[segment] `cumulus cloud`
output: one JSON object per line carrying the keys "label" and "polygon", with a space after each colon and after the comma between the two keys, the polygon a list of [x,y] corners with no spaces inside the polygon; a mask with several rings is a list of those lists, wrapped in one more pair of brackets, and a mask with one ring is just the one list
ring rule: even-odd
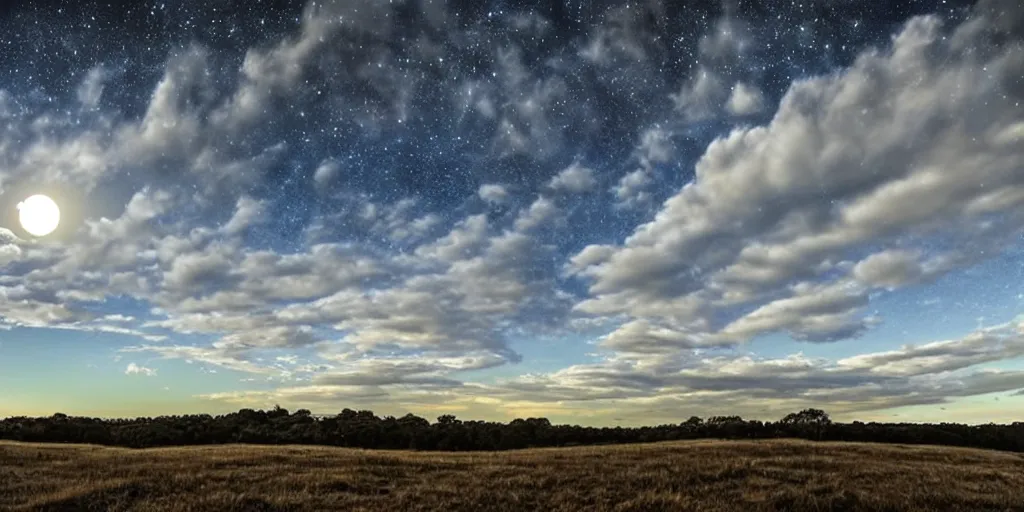
{"label": "cumulus cloud", "polygon": [[650,200],[650,195],[645,189],[654,181],[646,170],[642,169],[637,169],[622,177],[617,184],[612,190],[618,200],[619,206],[630,207],[637,206],[645,203]]}
{"label": "cumulus cloud", "polygon": [[855,278],[868,285],[879,287],[897,288],[916,281],[920,279],[924,273],[917,255],[912,252],[895,250],[887,250],[870,256],[859,262],[854,266],[852,272]]}
{"label": "cumulus cloud", "polygon": [[765,99],[762,92],[757,88],[741,82],[737,82],[732,88],[726,107],[729,112],[734,115],[743,116],[757,113],[762,111],[765,106]]}
{"label": "cumulus cloud", "polygon": [[0,246],[0,267],[6,265],[19,259],[22,253],[21,249],[18,245],[11,243],[6,243]]}
{"label": "cumulus cloud", "polygon": [[856,312],[868,303],[868,299],[863,289],[849,283],[840,282],[827,285],[800,283],[792,287],[791,296],[772,301],[726,325],[720,333],[724,336],[744,340],[761,333],[786,330],[796,339],[811,341],[832,341],[854,337],[868,327],[872,319],[857,317]]}
{"label": "cumulus cloud", "polygon": [[725,17],[718,20],[712,30],[701,38],[698,46],[701,63],[694,74],[683,84],[678,92],[670,95],[676,110],[681,113],[687,122],[697,122],[720,116],[723,111],[735,116],[744,116],[761,112],[765,106],[765,95],[753,81],[757,77],[749,71],[757,67],[743,65],[745,59],[749,58],[754,42],[754,36],[746,23],[727,13]]}
{"label": "cumulus cloud", "polygon": [[484,184],[479,187],[478,193],[481,199],[493,204],[500,204],[506,202],[509,198],[510,195],[505,186],[498,184]]}
{"label": "cumulus cloud", "polygon": [[728,94],[727,86],[719,75],[710,69],[702,68],[691,83],[685,84],[678,93],[670,96],[677,110],[683,113],[688,121],[702,121],[715,115],[719,107],[725,100]]}
{"label": "cumulus cloud", "polygon": [[[794,285],[817,276],[833,262],[867,245],[901,235],[927,239],[941,225],[979,247],[991,247],[991,237],[1017,231],[1022,210],[1010,191],[1018,189],[1020,145],[1005,145],[1000,135],[1024,117],[1020,102],[1006,88],[1006,78],[1023,70],[1016,43],[989,43],[998,31],[986,13],[944,36],[941,20],[928,16],[911,19],[886,50],[864,52],[849,70],[792,84],[772,122],[766,126],[736,129],[711,144],[696,166],[696,179],[667,201],[654,220],[639,227],[621,246],[580,273],[592,277],[591,298],[580,305],[584,309],[643,315],[670,301],[688,300],[702,306],[668,314],[678,321],[694,321],[723,304],[757,303],[782,292],[790,295],[731,323],[726,333],[747,338],[782,328],[809,339],[840,339],[861,333],[864,324],[851,316],[851,307],[865,304],[864,295],[839,292],[835,285]],[[903,257],[892,254],[865,260],[853,274],[871,286],[892,286],[913,282],[916,272]],[[970,244],[949,255],[952,261],[969,262]],[[987,51],[979,58],[968,56],[969,45],[985,45]],[[784,319],[808,306],[815,317]],[[983,86],[967,88],[958,85],[970,78]],[[996,230],[992,216],[1006,220]],[[947,273],[955,264],[936,267]],[[892,109],[875,108],[883,102]]]}
{"label": "cumulus cloud", "polygon": [[155,369],[148,368],[144,366],[137,365],[136,363],[129,363],[126,368],[125,373],[127,375],[141,375],[151,377],[156,376],[157,372]]}
{"label": "cumulus cloud", "polygon": [[453,229],[446,235],[428,244],[422,245],[416,249],[416,254],[421,257],[451,262],[472,255],[482,247],[486,240],[488,225],[486,215],[474,215],[459,221]]}
{"label": "cumulus cloud", "polygon": [[534,228],[556,217],[559,213],[559,209],[552,200],[544,197],[539,197],[527,208],[521,212],[515,223],[516,230],[525,231]]}
{"label": "cumulus cloud", "polygon": [[264,204],[259,201],[247,196],[243,196],[238,199],[235,213],[229,221],[224,225],[223,229],[227,234],[232,235],[237,234],[258,221],[264,210]]}
{"label": "cumulus cloud", "polygon": [[324,160],[316,169],[314,173],[314,182],[319,187],[326,187],[337,175],[340,169],[340,164],[334,160]]}
{"label": "cumulus cloud", "polygon": [[595,187],[597,183],[593,170],[576,162],[558,173],[548,184],[549,187],[556,190],[562,190],[575,193],[585,192]]}

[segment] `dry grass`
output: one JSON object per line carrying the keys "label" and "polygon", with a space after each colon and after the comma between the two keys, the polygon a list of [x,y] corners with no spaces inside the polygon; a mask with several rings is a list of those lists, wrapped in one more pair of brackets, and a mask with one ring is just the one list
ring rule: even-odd
{"label": "dry grass", "polygon": [[476,453],[396,452],[297,446],[278,447],[239,445],[134,450],[80,445],[55,445],[0,442],[0,510],[68,511],[87,510],[191,511],[356,510],[646,511],[677,510],[1024,510],[1024,455],[957,448],[770,440],[766,441],[706,441]]}

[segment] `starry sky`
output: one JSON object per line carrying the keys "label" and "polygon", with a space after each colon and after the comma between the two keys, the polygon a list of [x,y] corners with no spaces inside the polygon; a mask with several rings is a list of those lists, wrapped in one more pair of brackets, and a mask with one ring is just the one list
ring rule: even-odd
{"label": "starry sky", "polygon": [[[285,406],[327,415],[348,408],[505,421],[530,415],[585,425],[676,423],[692,415],[773,419],[806,407],[822,407],[838,420],[1004,422],[1024,419],[1024,8],[1017,0],[875,2],[870,0],[549,2],[410,0],[70,3],[3,7],[0,19],[0,415],[149,416]],[[34,193],[51,196],[61,208],[61,225],[50,235],[34,238],[19,225],[16,204]]]}

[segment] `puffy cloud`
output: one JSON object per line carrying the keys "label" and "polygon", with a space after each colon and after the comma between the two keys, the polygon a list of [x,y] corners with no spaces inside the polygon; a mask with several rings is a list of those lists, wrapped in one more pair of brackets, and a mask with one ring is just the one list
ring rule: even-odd
{"label": "puffy cloud", "polygon": [[583,166],[576,162],[558,173],[547,185],[553,189],[576,193],[585,192],[595,187],[597,183],[592,169]]}
{"label": "puffy cloud", "polygon": [[317,167],[314,173],[314,182],[319,187],[326,187],[337,175],[340,170],[340,163],[335,160],[325,160]]}
{"label": "puffy cloud", "polygon": [[384,271],[381,265],[373,259],[346,246],[337,244],[317,244],[306,253],[282,255],[269,251],[248,252],[236,268],[245,279],[237,288],[252,296],[273,300],[282,299],[307,299],[325,296],[332,292],[361,284],[363,280],[379,275]]}
{"label": "puffy cloud", "polygon": [[897,288],[916,281],[920,279],[924,273],[916,254],[912,252],[895,250],[887,250],[870,256],[859,262],[854,266],[852,272],[854,277],[865,284],[878,287]]}
{"label": "puffy cloud", "polygon": [[[514,45],[504,48],[499,48],[496,53],[496,75],[499,80],[502,102],[499,109],[495,109],[494,115],[498,120],[491,144],[491,152],[502,159],[524,154],[537,159],[546,159],[554,155],[565,140],[565,129],[557,124],[555,120],[582,116],[585,112],[566,111],[569,90],[565,80],[559,76],[540,77],[532,75],[530,70],[523,64],[523,50]],[[488,102],[482,105],[485,112],[492,109]]]}
{"label": "puffy cloud", "polygon": [[650,194],[645,189],[654,181],[646,170],[642,169],[637,169],[622,177],[617,184],[612,190],[618,200],[619,205],[625,207],[632,207],[640,205],[650,200]]}
{"label": "puffy cloud", "polygon": [[415,218],[413,212],[417,204],[416,199],[406,198],[389,205],[380,205],[370,202],[365,204],[360,216],[364,221],[369,223],[372,232],[384,234],[393,240],[400,241],[421,238],[442,222],[441,216],[433,213],[426,214]]}
{"label": "puffy cloud", "polygon": [[498,184],[482,184],[477,192],[480,198],[492,204],[500,204],[506,202],[510,196],[505,186]]}
{"label": "puffy cloud", "polygon": [[67,323],[77,318],[76,314],[63,305],[28,299],[6,301],[3,311],[0,315],[0,323],[12,326],[35,327],[45,327]]}
{"label": "puffy cloud", "polygon": [[702,121],[715,115],[719,107],[729,95],[727,86],[719,75],[710,69],[702,68],[696,73],[696,77],[691,83],[685,84],[678,93],[670,96],[677,110],[683,113],[688,121]]}
{"label": "puffy cloud", "polygon": [[[984,13],[944,37],[940,19],[922,16],[909,21],[887,50],[865,52],[847,71],[792,84],[772,121],[768,126],[736,129],[711,144],[696,166],[696,179],[667,201],[654,220],[637,228],[614,252],[580,273],[592,277],[591,298],[580,307],[642,316],[658,304],[683,298],[709,306],[766,300],[801,281],[813,279],[846,255],[901,234],[926,241],[941,226],[981,250],[1018,229],[1022,203],[1010,192],[1019,188],[1021,145],[1006,145],[1000,135],[1024,118],[1024,110],[1005,85],[1005,77],[1024,71],[1017,44],[995,38],[999,30]],[[867,303],[863,295],[840,292],[837,283],[812,293],[816,284],[732,322],[727,333],[746,338],[781,328],[808,339],[839,339],[860,333],[865,324],[850,316],[852,307]],[[891,286],[915,273],[891,257],[879,256],[860,265],[855,274],[869,283]],[[968,249],[931,269],[942,273],[974,260]],[[683,322],[699,321],[685,310],[667,316]],[[815,316],[801,320],[789,315],[809,307]],[[968,52],[971,45],[984,45],[984,54]],[[965,80],[976,81],[979,87],[961,87]],[[992,218],[1004,219],[997,229]]]}
{"label": "puffy cloud", "polygon": [[0,244],[0,268],[10,263],[19,259],[22,253],[21,249],[17,244],[9,243]]}
{"label": "puffy cloud", "polygon": [[640,143],[637,150],[639,156],[640,164],[645,168],[649,168],[655,164],[662,163],[670,161],[675,152],[671,137],[671,133],[666,129],[660,126],[656,125],[647,129],[641,134]]}
{"label": "puffy cloud", "polygon": [[138,365],[134,362],[128,364],[125,371],[125,374],[130,375],[142,375],[151,377],[157,375],[157,370]]}
{"label": "puffy cloud", "polygon": [[169,269],[164,275],[163,283],[165,288],[177,292],[188,295],[214,286],[221,287],[223,280],[230,278],[229,274],[233,267],[231,259],[221,251],[212,250],[208,252],[197,252],[180,255],[174,259]]}
{"label": "puffy cloud", "polygon": [[800,283],[792,287],[791,296],[772,301],[726,325],[721,331],[721,335],[739,340],[748,339],[760,333],[786,330],[796,339],[811,341],[833,341],[857,336],[871,324],[872,318],[859,318],[855,313],[868,303],[868,299],[863,289],[849,283],[841,282],[827,285],[816,285],[808,283]]}
{"label": "puffy cloud", "polygon": [[722,342],[710,338],[699,331],[692,331],[684,327],[678,327],[667,325],[659,325],[645,319],[628,321],[601,339],[601,346],[622,353],[670,353],[682,350],[713,346]]}
{"label": "puffy cloud", "polygon": [[554,218],[559,214],[559,210],[556,204],[550,199],[543,197],[539,197],[526,209],[521,212],[515,223],[515,229],[522,231],[526,231],[534,228]]}
{"label": "puffy cloud", "polygon": [[738,81],[733,87],[725,108],[733,115],[742,116],[753,114],[760,112],[765,108],[765,99],[763,93],[756,87]]}
{"label": "puffy cloud", "polygon": [[655,181],[656,165],[670,162],[675,153],[675,149],[671,139],[672,133],[666,128],[659,125],[653,125],[642,132],[639,143],[635,150],[634,155],[640,167],[623,176],[611,190],[617,199],[616,206],[620,208],[635,208],[646,205],[652,200],[653,196],[649,188]]}
{"label": "puffy cloud", "polygon": [[389,5],[370,0],[361,0],[356,2],[327,2],[322,4],[311,2],[303,9],[301,31],[296,37],[289,38],[266,50],[252,49],[247,52],[241,68],[243,82],[230,99],[213,113],[212,123],[237,132],[270,112],[273,96],[285,93],[300,83],[304,70],[315,65],[317,57],[327,50],[329,41],[343,31],[384,34],[390,30],[392,9]]}
{"label": "puffy cloud", "polygon": [[698,69],[681,87],[678,93],[669,95],[677,111],[681,112],[687,122],[697,122],[720,116],[723,110],[734,116],[744,116],[761,112],[765,106],[764,93],[752,82],[757,77],[749,71],[757,67],[742,64],[749,56],[754,45],[754,37],[746,23],[728,14],[717,21],[712,31],[701,38],[698,47],[700,57]]}
{"label": "puffy cloud", "polygon": [[600,67],[635,64],[650,59],[649,48],[653,45],[652,34],[643,25],[645,15],[657,15],[659,10],[654,2],[641,8],[615,7],[605,13],[603,23],[597,26],[578,53],[582,58]]}
{"label": "puffy cloud", "polygon": [[470,256],[481,248],[486,241],[488,223],[485,215],[474,215],[462,220],[446,235],[433,242],[421,246],[416,249],[417,256],[451,262]]}
{"label": "puffy cloud", "polygon": [[265,206],[263,203],[248,196],[243,196],[238,199],[235,212],[231,219],[223,226],[224,232],[230,235],[238,234],[258,221],[264,210]]}

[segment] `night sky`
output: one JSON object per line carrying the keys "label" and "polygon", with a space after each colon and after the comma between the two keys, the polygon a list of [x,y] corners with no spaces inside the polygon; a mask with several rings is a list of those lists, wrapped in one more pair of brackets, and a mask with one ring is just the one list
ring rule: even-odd
{"label": "night sky", "polygon": [[[1024,401],[1024,9],[1018,0],[878,2],[869,0],[556,2],[338,0],[334,2],[51,2],[0,9],[0,414],[130,416],[225,411],[278,404],[330,415],[344,408],[502,420],[533,415],[580,424],[650,424],[718,414],[770,420],[805,407],[821,407],[838,419],[983,422],[1020,420]],[[60,206],[60,225],[51,235],[33,236],[19,222],[18,204],[32,194],[46,194]]]}

